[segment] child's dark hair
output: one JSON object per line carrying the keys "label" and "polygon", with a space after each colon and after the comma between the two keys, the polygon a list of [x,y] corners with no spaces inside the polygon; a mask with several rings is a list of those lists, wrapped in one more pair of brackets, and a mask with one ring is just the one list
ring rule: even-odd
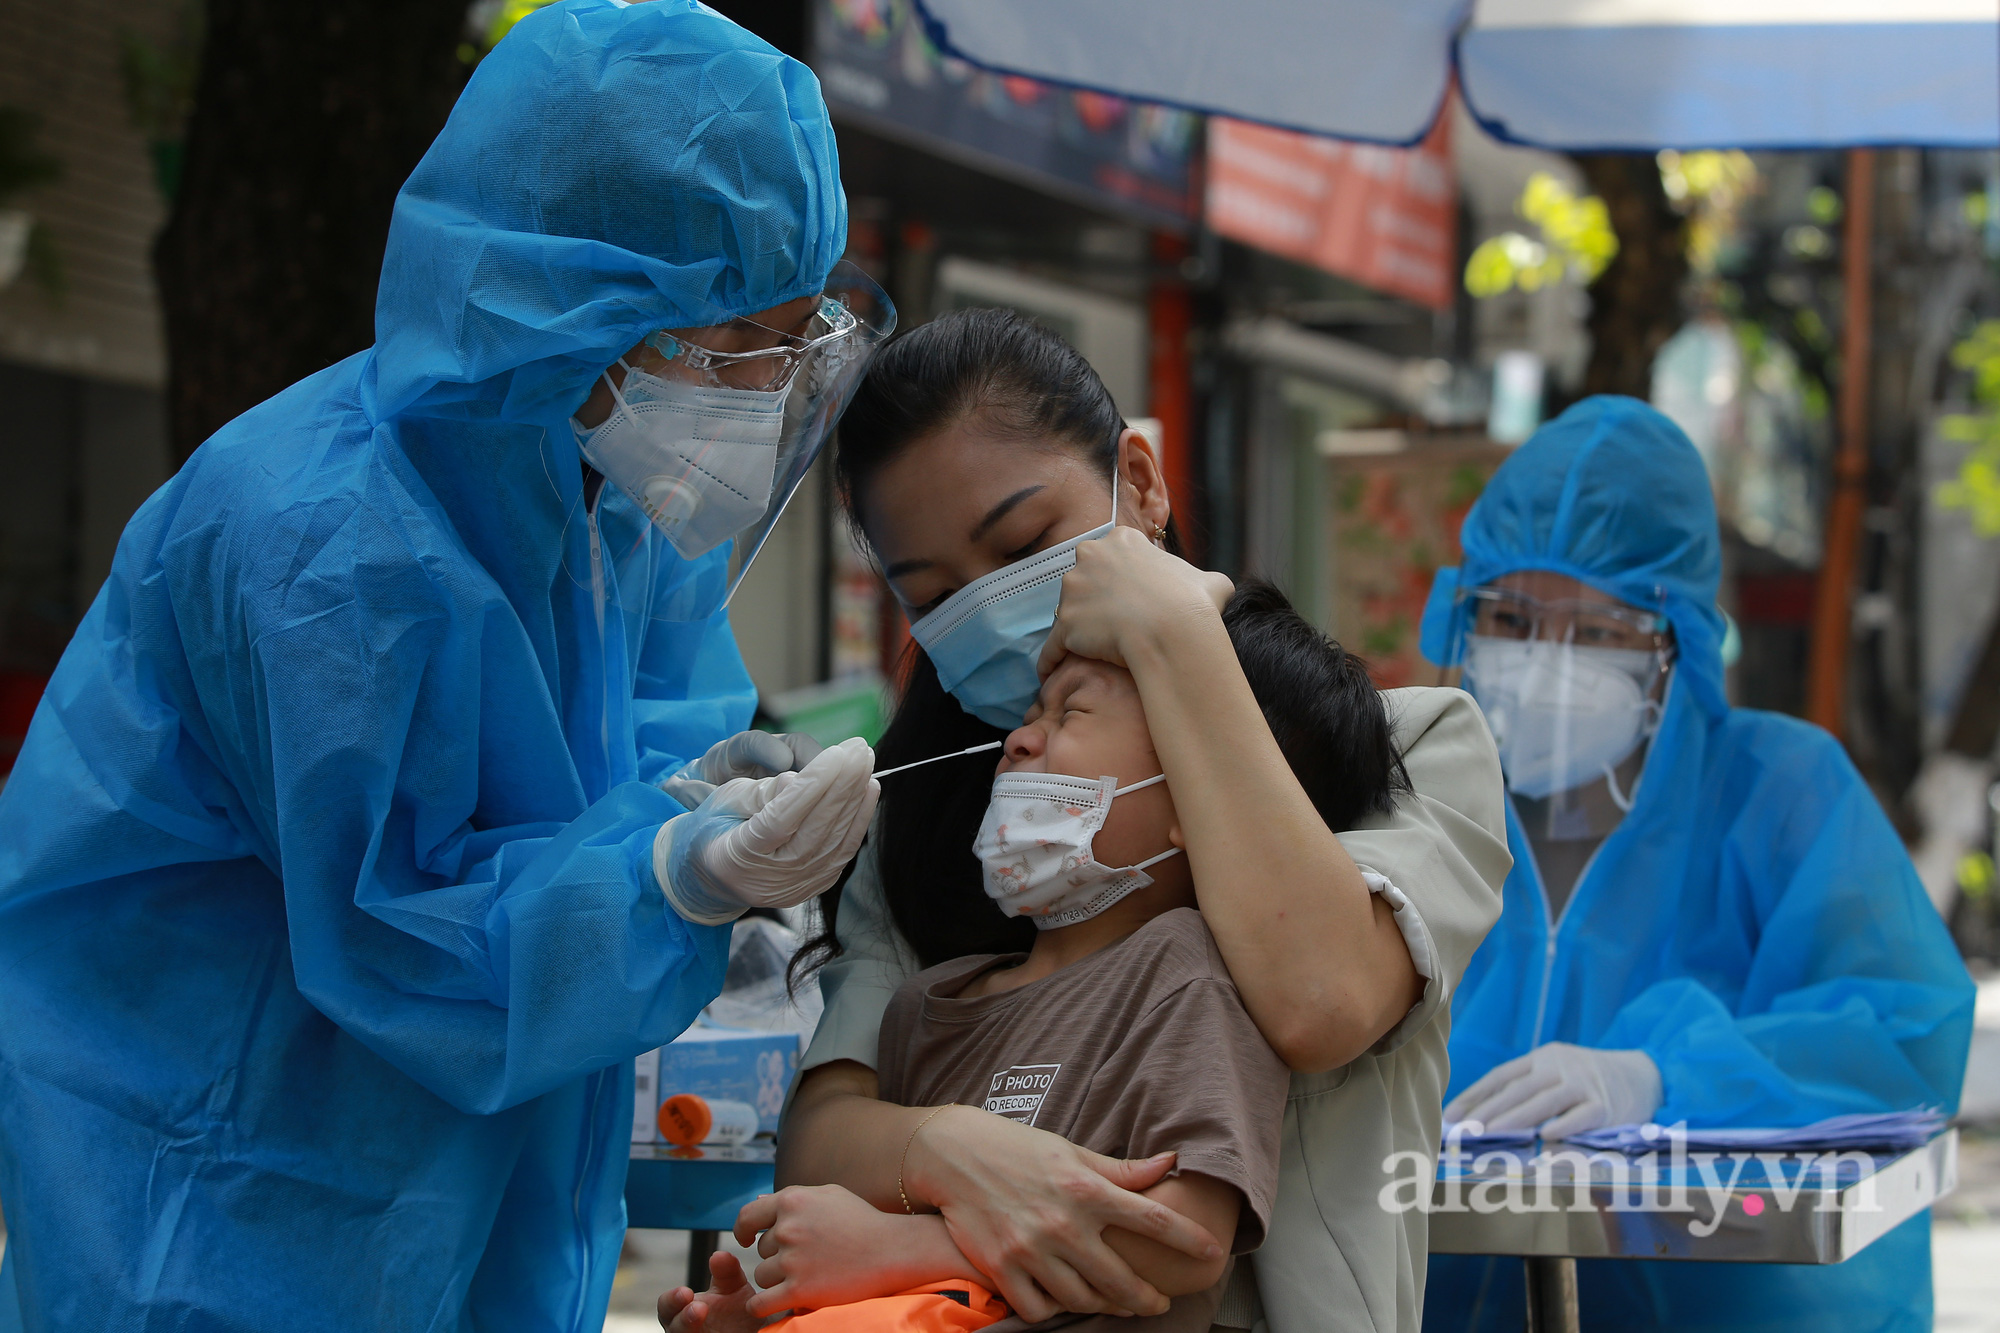
{"label": "child's dark hair", "polygon": [[[973,415],[987,428],[1031,447],[1065,447],[1083,456],[1109,481],[1116,467],[1125,419],[1092,365],[1059,335],[1014,311],[978,307],[947,313],[891,342],[873,362],[840,423],[834,468],[837,488],[851,520],[858,522],[862,498],[873,475],[912,443]],[[1168,518],[1165,545],[1178,555],[1182,547],[1174,519]]]}
{"label": "child's dark hair", "polygon": [[[1277,588],[1261,580],[1245,580],[1224,607],[1223,619],[1252,692],[1289,766],[1324,821],[1337,832],[1389,811],[1410,785],[1393,740],[1387,705],[1360,660],[1304,620]],[[891,919],[925,968],[966,954],[1023,951],[1034,938],[1032,922],[1005,916],[985,893],[972,847],[992,786],[989,754],[940,765],[918,782],[885,782],[874,850]],[[966,714],[941,687],[929,660],[916,651],[906,695],[876,753],[883,768],[1000,737],[1005,733]],[[803,949],[795,966],[808,968],[839,951],[833,936],[840,888],[822,896],[824,931]]]}
{"label": "child's dark hair", "polygon": [[1260,579],[1242,581],[1223,610],[1223,619],[1251,690],[1290,768],[1323,820],[1334,831],[1348,830],[1367,817],[1390,814],[1397,797],[1409,791],[1409,782],[1394,743],[1386,703],[1369,676],[1364,662],[1301,617],[1278,588]]}

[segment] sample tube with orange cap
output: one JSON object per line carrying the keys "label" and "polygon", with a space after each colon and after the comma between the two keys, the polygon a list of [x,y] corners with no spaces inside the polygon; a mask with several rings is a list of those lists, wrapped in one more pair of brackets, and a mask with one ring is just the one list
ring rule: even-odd
{"label": "sample tube with orange cap", "polygon": [[754,1138],[759,1129],[759,1116],[755,1107],[742,1102],[723,1099],[710,1100],[694,1093],[678,1093],[666,1098],[658,1108],[657,1121],[662,1137],[669,1143],[685,1148],[706,1144],[742,1145]]}

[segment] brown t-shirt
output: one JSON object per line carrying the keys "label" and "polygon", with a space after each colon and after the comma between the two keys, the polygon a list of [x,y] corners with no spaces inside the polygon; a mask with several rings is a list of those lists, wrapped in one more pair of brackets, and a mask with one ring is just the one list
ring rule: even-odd
{"label": "brown t-shirt", "polygon": [[[1261,1244],[1271,1214],[1289,1073],[1252,1023],[1199,912],[1184,908],[1166,912],[1126,939],[1038,981],[998,994],[961,998],[972,980],[997,968],[1018,964],[1024,955],[982,955],[957,959],[913,976],[898,989],[882,1020],[878,1070],[882,1098],[901,1105],[968,1104],[1053,1132],[1086,1149],[1114,1157],[1143,1158],[1171,1149],[1178,1153],[1176,1171],[1210,1176],[1236,1188],[1243,1200],[1231,1253],[1247,1253]],[[1210,1291],[1176,1299],[1164,1316],[1130,1319],[1064,1317],[1036,1327],[1105,1328],[1125,1333],[1197,1333],[1208,1328],[1227,1281],[1227,1273]],[[1011,1319],[992,1332],[1023,1327]]]}

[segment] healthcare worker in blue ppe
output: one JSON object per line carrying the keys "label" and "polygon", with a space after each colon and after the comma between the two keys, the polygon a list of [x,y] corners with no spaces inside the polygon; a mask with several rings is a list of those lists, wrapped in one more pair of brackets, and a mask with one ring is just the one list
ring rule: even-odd
{"label": "healthcare worker in blue ppe", "polygon": [[0,1198],[10,1230],[0,1282],[0,1329],[598,1330],[620,1248],[635,1054],[674,1038],[720,989],[729,920],[750,906],[795,903],[832,884],[866,830],[877,795],[868,748],[742,737],[755,694],[726,623],[725,598],[819,446],[893,313],[863,276],[838,268],[846,217],[828,115],[812,73],[692,0],[570,0],[525,18],[483,63],[396,202],[378,299],[376,345],[296,385],[221,429],[139,512],[47,692],[0,806]]}
{"label": "healthcare worker in blue ppe", "polygon": [[[1500,920],[1474,955],[1453,1002],[1448,1119],[1557,1137],[1611,1124],[1653,1121],[1701,1126],[1797,1126],[1842,1113],[1956,1105],[1968,1051],[1975,991],[1891,824],[1835,739],[1793,718],[1728,706],[1724,692],[1718,524],[1702,459],[1676,425],[1635,399],[1596,396],[1544,427],[1501,466],[1463,524],[1463,565],[1439,571],[1424,619],[1425,655],[1461,667],[1500,744],[1513,863]],[[1838,1267],[1585,1261],[1577,1265],[1582,1324],[1591,1329],[1921,1330],[1930,1327],[1929,1219],[1920,1215]],[[1520,1328],[1524,1319],[1523,1268],[1517,1259],[1434,1255],[1424,1313],[1428,1330]]]}

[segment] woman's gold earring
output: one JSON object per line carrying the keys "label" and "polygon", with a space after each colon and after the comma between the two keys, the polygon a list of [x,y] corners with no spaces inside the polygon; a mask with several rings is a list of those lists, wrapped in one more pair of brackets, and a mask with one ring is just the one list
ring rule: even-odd
{"label": "woman's gold earring", "polygon": [[1161,524],[1155,524],[1153,531],[1153,540],[1157,543],[1163,542],[1167,531],[1165,525]]}

